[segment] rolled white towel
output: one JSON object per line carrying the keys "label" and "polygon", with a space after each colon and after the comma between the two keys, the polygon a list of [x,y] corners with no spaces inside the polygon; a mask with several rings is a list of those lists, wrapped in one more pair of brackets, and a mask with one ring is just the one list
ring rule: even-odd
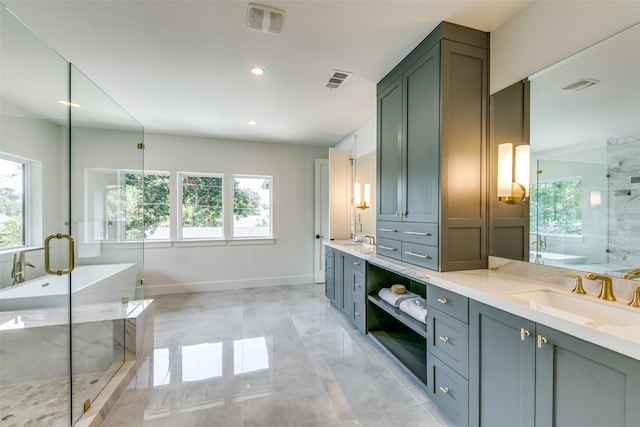
{"label": "rolled white towel", "polygon": [[378,294],[379,297],[388,303],[396,307],[399,307],[399,304],[404,300],[411,298],[417,297],[418,295],[409,291],[402,294],[397,294],[392,292],[390,288],[381,288]]}
{"label": "rolled white towel", "polygon": [[425,324],[426,324],[426,319],[427,313],[426,302],[423,298],[419,297],[413,297],[415,298],[406,299],[400,302],[399,307],[400,310],[405,313],[417,320]]}

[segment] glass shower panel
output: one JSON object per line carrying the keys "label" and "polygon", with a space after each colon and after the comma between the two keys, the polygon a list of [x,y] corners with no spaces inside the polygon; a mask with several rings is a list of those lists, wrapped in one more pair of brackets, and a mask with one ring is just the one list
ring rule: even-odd
{"label": "glass shower panel", "polygon": [[[69,341],[69,276],[50,276],[45,273],[43,239],[50,234],[68,233],[69,214],[68,167],[68,63],[28,29],[4,5],[0,4],[0,161],[0,310],[0,424],[70,426]],[[51,255],[51,266],[67,265],[66,254]]]}
{"label": "glass shower panel", "polygon": [[71,70],[71,137],[71,231],[76,240],[76,268],[71,275],[73,293],[71,320],[72,346],[72,404],[74,421],[80,416],[88,403],[92,402],[126,360],[124,319],[142,297],[143,245],[143,127],[86,76],[72,65]]}
{"label": "glass shower panel", "polygon": [[586,265],[601,265],[605,268],[607,263],[608,219],[608,166],[604,164],[539,159],[537,166],[537,182],[531,189],[530,225],[532,250],[531,255],[531,262],[577,268]]}

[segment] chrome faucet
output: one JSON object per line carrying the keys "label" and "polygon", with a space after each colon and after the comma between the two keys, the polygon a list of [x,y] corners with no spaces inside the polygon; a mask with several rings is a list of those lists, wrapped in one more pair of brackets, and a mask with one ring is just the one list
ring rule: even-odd
{"label": "chrome faucet", "polygon": [[39,248],[34,248],[22,250],[14,253],[13,256],[13,262],[11,276],[14,280],[12,285],[25,282],[26,277],[26,267],[35,268],[35,265],[25,260],[25,253],[44,249],[44,247],[37,247]]}
{"label": "chrome faucet", "polygon": [[640,277],[640,268],[629,271],[620,277],[622,277],[624,279],[634,279]]}
{"label": "chrome faucet", "polygon": [[600,299],[608,301],[616,301],[613,291],[613,287],[612,280],[609,276],[599,275],[592,273],[587,273],[584,277],[591,280],[602,280],[602,286],[601,291],[598,297]]}
{"label": "chrome faucet", "polygon": [[365,234],[364,239],[369,239],[369,243],[371,246],[375,246],[376,244],[375,236],[370,235],[366,235]]}

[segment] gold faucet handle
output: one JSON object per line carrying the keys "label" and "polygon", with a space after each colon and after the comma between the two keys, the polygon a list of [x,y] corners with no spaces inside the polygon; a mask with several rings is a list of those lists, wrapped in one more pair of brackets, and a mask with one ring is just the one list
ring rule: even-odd
{"label": "gold faucet handle", "polygon": [[584,290],[582,282],[582,278],[580,275],[574,274],[567,274],[566,277],[570,278],[574,278],[576,282],[575,286],[572,291],[573,293],[580,294],[584,294],[588,293]]}
{"label": "gold faucet handle", "polygon": [[635,289],[634,296],[632,300],[628,305],[632,307],[640,308],[640,287],[636,287]]}

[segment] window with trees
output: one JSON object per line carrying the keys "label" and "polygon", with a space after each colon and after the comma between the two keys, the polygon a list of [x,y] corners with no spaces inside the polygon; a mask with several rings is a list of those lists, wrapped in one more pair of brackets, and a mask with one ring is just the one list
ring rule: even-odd
{"label": "window with trees", "polygon": [[3,154],[0,158],[0,249],[4,249],[25,246],[25,232],[26,212],[25,189],[28,163]]}
{"label": "window with trees", "polygon": [[249,176],[233,175],[234,202],[233,229],[232,233],[234,238],[263,238],[272,236],[271,206],[272,184],[272,178],[269,176]]}
{"label": "window with trees", "polygon": [[181,204],[180,237],[186,239],[220,239],[224,237],[223,222],[223,176],[211,174],[192,174],[180,173]]}

